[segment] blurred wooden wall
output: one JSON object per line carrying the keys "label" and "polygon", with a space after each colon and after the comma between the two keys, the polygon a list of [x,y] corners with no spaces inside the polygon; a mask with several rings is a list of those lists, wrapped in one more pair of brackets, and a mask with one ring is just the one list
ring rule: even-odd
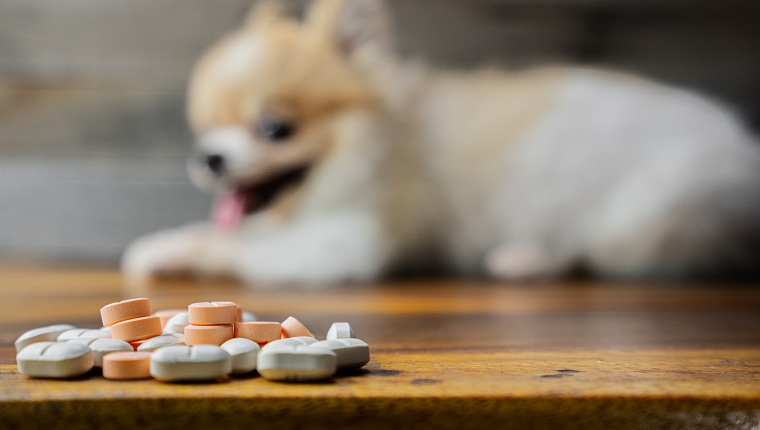
{"label": "blurred wooden wall", "polygon": [[[251,2],[245,0],[0,0],[0,255],[114,261],[129,240],[144,233],[205,217],[210,197],[194,190],[184,175],[184,162],[192,140],[183,118],[184,86],[193,62],[208,45],[239,23]],[[608,66],[640,73],[674,84],[698,89],[736,108],[752,125],[760,125],[760,5],[753,1],[649,0],[627,2],[604,0],[390,0],[389,4],[399,30],[399,48],[405,55],[424,58],[436,65],[467,68],[482,64],[519,68],[548,63],[570,63]]]}

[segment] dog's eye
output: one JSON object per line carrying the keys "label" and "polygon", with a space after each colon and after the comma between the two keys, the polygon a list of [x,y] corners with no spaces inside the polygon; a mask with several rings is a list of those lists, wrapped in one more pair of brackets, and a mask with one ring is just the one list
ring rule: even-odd
{"label": "dog's eye", "polygon": [[258,122],[256,129],[257,134],[273,142],[280,142],[285,140],[293,134],[294,128],[289,122],[276,118],[264,118]]}

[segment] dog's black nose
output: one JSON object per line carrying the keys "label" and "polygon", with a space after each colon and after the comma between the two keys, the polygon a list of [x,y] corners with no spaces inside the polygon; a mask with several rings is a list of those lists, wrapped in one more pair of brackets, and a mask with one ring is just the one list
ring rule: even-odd
{"label": "dog's black nose", "polygon": [[225,168],[225,160],[222,155],[214,154],[204,156],[203,160],[210,171],[216,174],[222,173]]}

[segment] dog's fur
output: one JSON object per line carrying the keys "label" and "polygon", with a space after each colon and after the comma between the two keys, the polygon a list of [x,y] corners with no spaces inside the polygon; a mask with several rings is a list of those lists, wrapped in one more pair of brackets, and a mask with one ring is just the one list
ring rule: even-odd
{"label": "dog's fur", "polygon": [[[189,119],[199,138],[199,151],[224,156],[225,171],[215,174],[197,160],[190,163],[191,175],[198,184],[229,190],[259,183],[297,166],[308,166],[306,178],[277,194],[270,204],[230,230],[203,223],[142,237],[129,248],[123,260],[126,273],[136,276],[178,272],[217,275],[232,274],[256,284],[298,283],[315,284],[372,280],[395,271],[432,269],[463,275],[484,274],[507,281],[559,277],[580,266],[597,275],[625,278],[671,278],[748,273],[757,267],[760,241],[760,151],[750,135],[727,110],[692,93],[609,72],[563,68],[506,73],[491,70],[468,74],[428,70],[395,57],[387,17],[379,0],[316,0],[303,23],[290,18],[274,3],[260,2],[242,28],[225,38],[200,60],[189,88]],[[289,119],[296,131],[282,142],[271,142],[251,130],[266,116]]]}

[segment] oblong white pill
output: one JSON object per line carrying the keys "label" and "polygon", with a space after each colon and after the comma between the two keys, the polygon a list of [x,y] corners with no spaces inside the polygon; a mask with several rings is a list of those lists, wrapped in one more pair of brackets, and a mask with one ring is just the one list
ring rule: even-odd
{"label": "oblong white pill", "polygon": [[66,378],[80,376],[92,369],[94,364],[92,351],[85,345],[76,343],[46,342],[38,342],[25,347],[16,357],[19,372],[31,377],[50,378]]}
{"label": "oblong white pill", "polygon": [[310,347],[326,348],[334,352],[337,357],[337,365],[339,370],[352,370],[360,368],[369,362],[370,356],[369,345],[360,339],[350,338],[344,339],[336,339],[321,341],[311,344]]}
{"label": "oblong white pill", "polygon": [[175,333],[184,334],[184,330],[185,326],[189,325],[189,319],[188,312],[182,312],[175,315],[169,319],[164,327],[163,332],[165,334],[170,334]]}
{"label": "oblong white pill", "polygon": [[292,346],[308,346],[318,341],[316,339],[308,336],[297,336],[299,337],[294,337],[275,340],[268,343],[262,347],[262,350],[272,347],[285,346],[285,345]]}
{"label": "oblong white pill", "polygon": [[93,355],[94,367],[102,367],[103,357],[109,353],[127,351],[134,351],[134,348],[128,343],[122,340],[107,338],[79,338],[68,341],[67,343],[78,343],[89,347]]}
{"label": "oblong white pill", "polygon": [[152,352],[162,347],[172,345],[180,344],[184,344],[184,340],[185,338],[183,334],[173,333],[171,334],[166,334],[151,338],[146,340],[138,346],[137,351],[142,352]]}
{"label": "oblong white pill", "polygon": [[332,324],[327,333],[326,338],[328,340],[354,338],[356,337],[353,330],[348,322],[337,322]]}
{"label": "oblong white pill", "polygon": [[55,325],[51,325],[30,330],[22,334],[16,339],[15,344],[16,351],[19,352],[25,348],[25,347],[34,343],[56,341],[60,334],[69,330],[77,328],[75,326],[68,324],[57,324]]}
{"label": "oblong white pill", "polygon": [[243,374],[256,370],[258,355],[261,349],[257,343],[249,339],[243,338],[234,338],[222,343],[221,348],[228,352],[232,358],[232,374]]}
{"label": "oblong white pill", "polygon": [[57,338],[57,342],[67,342],[74,339],[88,339],[107,338],[111,338],[110,333],[103,331],[99,329],[72,329],[62,332]]}
{"label": "oblong white pill", "polygon": [[334,375],[337,369],[337,355],[328,349],[303,345],[282,344],[271,347],[269,343],[258,355],[257,369],[260,375],[266,379],[278,381],[307,381],[328,379]]}
{"label": "oblong white pill", "polygon": [[216,345],[171,345],[160,348],[151,354],[150,373],[157,380],[166,382],[177,381],[210,380],[219,379],[232,372],[232,360],[230,354]]}

